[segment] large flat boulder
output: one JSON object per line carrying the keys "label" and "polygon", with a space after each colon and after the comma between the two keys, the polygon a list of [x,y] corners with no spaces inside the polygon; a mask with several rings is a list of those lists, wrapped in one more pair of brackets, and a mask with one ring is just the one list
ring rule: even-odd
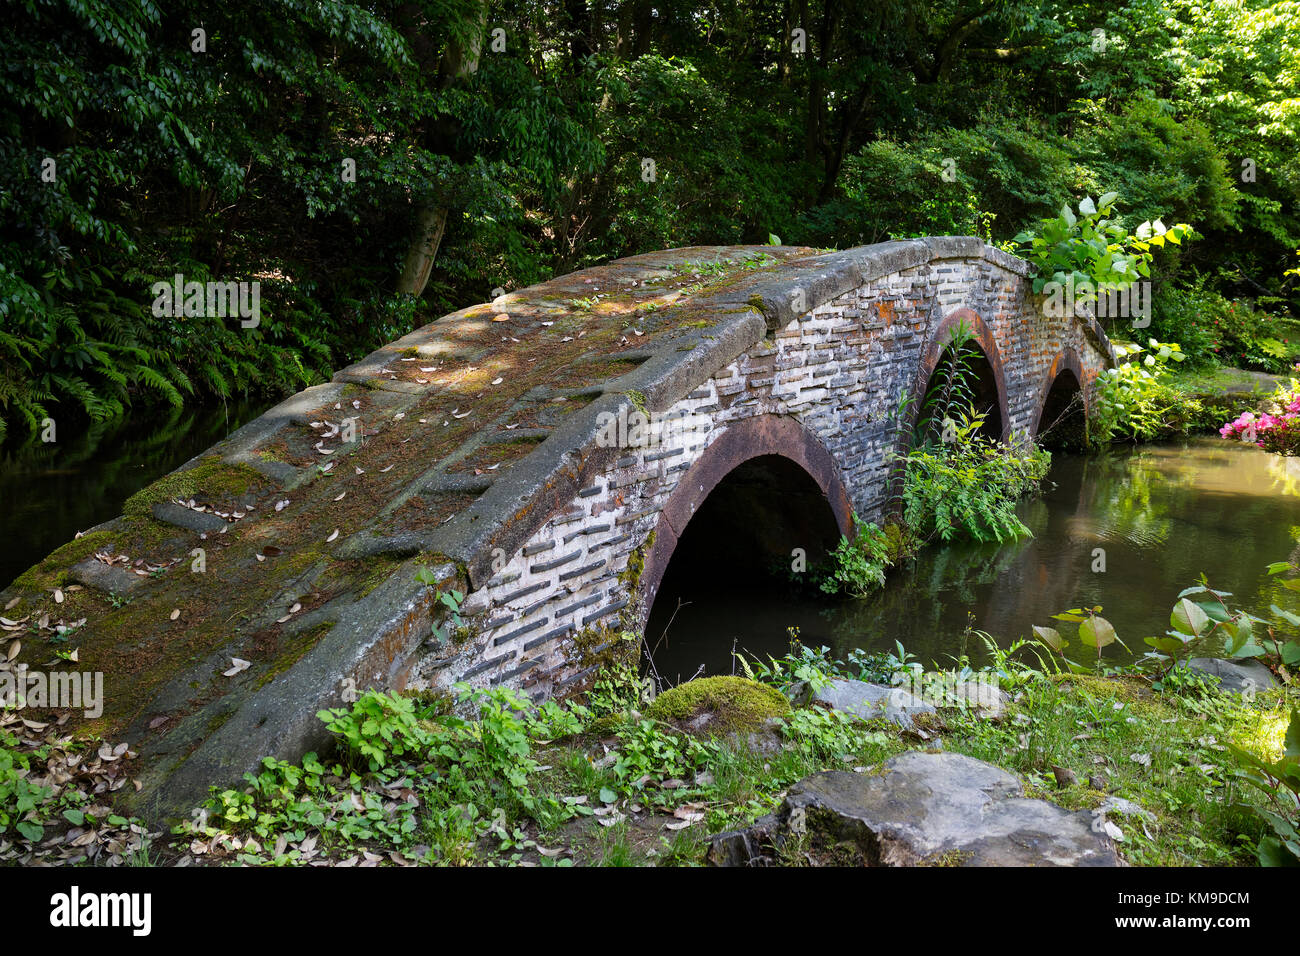
{"label": "large flat boulder", "polygon": [[749,829],[715,836],[708,858],[717,865],[760,865],[780,860],[783,851],[797,846],[806,859],[821,865],[904,866],[923,865],[994,866],[1124,866],[1101,820],[1087,811],[1072,812],[1041,800],[1024,798],[1022,786],[1013,775],[993,765],[959,754],[911,752],[892,758],[871,774],[829,770],[803,779],[792,787],[778,812]]}

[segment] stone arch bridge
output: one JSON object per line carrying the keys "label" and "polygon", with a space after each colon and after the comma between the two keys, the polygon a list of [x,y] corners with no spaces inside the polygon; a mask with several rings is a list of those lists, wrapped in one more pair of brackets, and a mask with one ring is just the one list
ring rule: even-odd
{"label": "stone arch bridge", "polygon": [[[106,702],[92,729],[138,752],[139,793],[124,792],[127,806],[152,817],[186,811],[215,783],[230,784],[267,753],[292,758],[323,741],[316,711],[367,688],[511,685],[539,697],[578,687],[620,632],[643,627],[679,540],[709,494],[744,467],[771,494],[815,499],[839,532],[886,510],[891,451],[905,441],[920,396],[958,322],[973,331],[985,361],[980,385],[992,428],[1004,438],[1034,434],[1115,359],[1104,332],[1090,318],[1050,317],[1031,298],[1028,264],[972,238],[943,237],[892,242],[838,252],[786,247],[693,247],[641,255],[567,275],[443,317],[282,403],[127,502],[123,515],[77,538],[20,577],[2,596],[9,619],[65,631],[83,669],[105,674]],[[645,438],[641,415],[676,424]],[[439,595],[465,593],[457,617]],[[19,659],[39,668],[38,640]],[[718,561],[728,560],[729,542],[718,542]]]}

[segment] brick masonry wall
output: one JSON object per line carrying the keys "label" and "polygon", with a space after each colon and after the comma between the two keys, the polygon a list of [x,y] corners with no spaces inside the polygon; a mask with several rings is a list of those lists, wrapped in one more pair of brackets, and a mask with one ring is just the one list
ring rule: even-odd
{"label": "brick masonry wall", "polygon": [[985,257],[940,259],[899,271],[832,299],[768,335],[660,415],[678,425],[682,437],[656,447],[629,448],[608,471],[547,522],[516,555],[497,555],[496,574],[464,602],[475,636],[460,654],[429,654],[412,670],[411,686],[444,686],[461,679],[477,686],[508,685],[540,697],[563,692],[589,675],[592,656],[609,633],[641,627],[648,612],[628,564],[644,548],[680,478],[731,424],[758,415],[790,416],[816,435],[833,457],[859,516],[878,519],[885,507],[889,454],[899,439],[899,397],[915,393],[927,351],[943,323],[958,310],[968,309],[983,322],[999,357],[1006,401],[1003,418],[1013,433],[1032,435],[1056,359],[1068,348],[1079,356],[1085,395],[1108,357],[1087,339],[1081,322],[1045,316],[1029,298],[1029,279]]}

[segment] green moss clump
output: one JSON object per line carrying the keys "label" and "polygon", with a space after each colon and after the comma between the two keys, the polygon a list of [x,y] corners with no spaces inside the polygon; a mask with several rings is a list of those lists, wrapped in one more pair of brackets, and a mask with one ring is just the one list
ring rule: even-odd
{"label": "green moss clump", "polygon": [[647,399],[643,392],[633,389],[624,392],[638,412],[647,417],[650,415],[647,405]]}
{"label": "green moss clump", "polygon": [[432,721],[439,717],[447,716],[453,712],[455,701],[454,695],[445,688],[434,687],[417,690],[407,690],[403,695],[414,701],[416,710],[421,720]]}
{"label": "green moss clump", "polygon": [[654,544],[656,532],[652,530],[642,545],[632,551],[628,558],[626,567],[618,576],[618,580],[630,592],[635,589],[644,570],[645,559]]}
{"label": "green moss clump", "polygon": [[46,591],[66,583],[69,569],[75,564],[108,547],[115,539],[114,533],[107,530],[89,532],[61,546],[41,561],[17,577],[6,591],[12,590],[18,593],[33,593]]}
{"label": "green moss clump", "polygon": [[584,733],[591,738],[598,740],[613,737],[621,729],[628,724],[630,719],[628,712],[613,713],[597,718],[585,729]]}
{"label": "green moss clump", "polygon": [[659,695],[647,711],[648,717],[680,726],[700,719],[708,731],[716,735],[757,730],[767,719],[782,716],[790,712],[789,701],[775,688],[750,679],[734,676],[717,676],[696,679],[674,687]]}
{"label": "green moss clump", "polygon": [[266,482],[265,477],[248,465],[224,463],[218,456],[210,456],[195,467],[167,475],[128,498],[123,507],[123,513],[127,515],[149,515],[154,504],[180,498],[196,497],[200,495],[217,498],[234,497],[246,494],[250,489]]}

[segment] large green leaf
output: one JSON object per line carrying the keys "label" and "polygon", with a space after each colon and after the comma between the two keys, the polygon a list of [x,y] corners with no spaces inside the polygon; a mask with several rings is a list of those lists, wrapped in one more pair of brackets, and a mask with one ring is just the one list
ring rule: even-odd
{"label": "large green leaf", "polygon": [[1192,636],[1201,636],[1209,625],[1209,620],[1202,607],[1187,599],[1183,598],[1175,605],[1171,614],[1171,625],[1176,630]]}
{"label": "large green leaf", "polygon": [[1116,633],[1112,624],[1104,618],[1097,616],[1093,616],[1081,623],[1079,629],[1080,638],[1086,645],[1100,649],[1116,641]]}
{"label": "large green leaf", "polygon": [[1035,635],[1044,643],[1058,652],[1063,650],[1068,644],[1056,629],[1049,627],[1044,627],[1033,624],[1032,629]]}

